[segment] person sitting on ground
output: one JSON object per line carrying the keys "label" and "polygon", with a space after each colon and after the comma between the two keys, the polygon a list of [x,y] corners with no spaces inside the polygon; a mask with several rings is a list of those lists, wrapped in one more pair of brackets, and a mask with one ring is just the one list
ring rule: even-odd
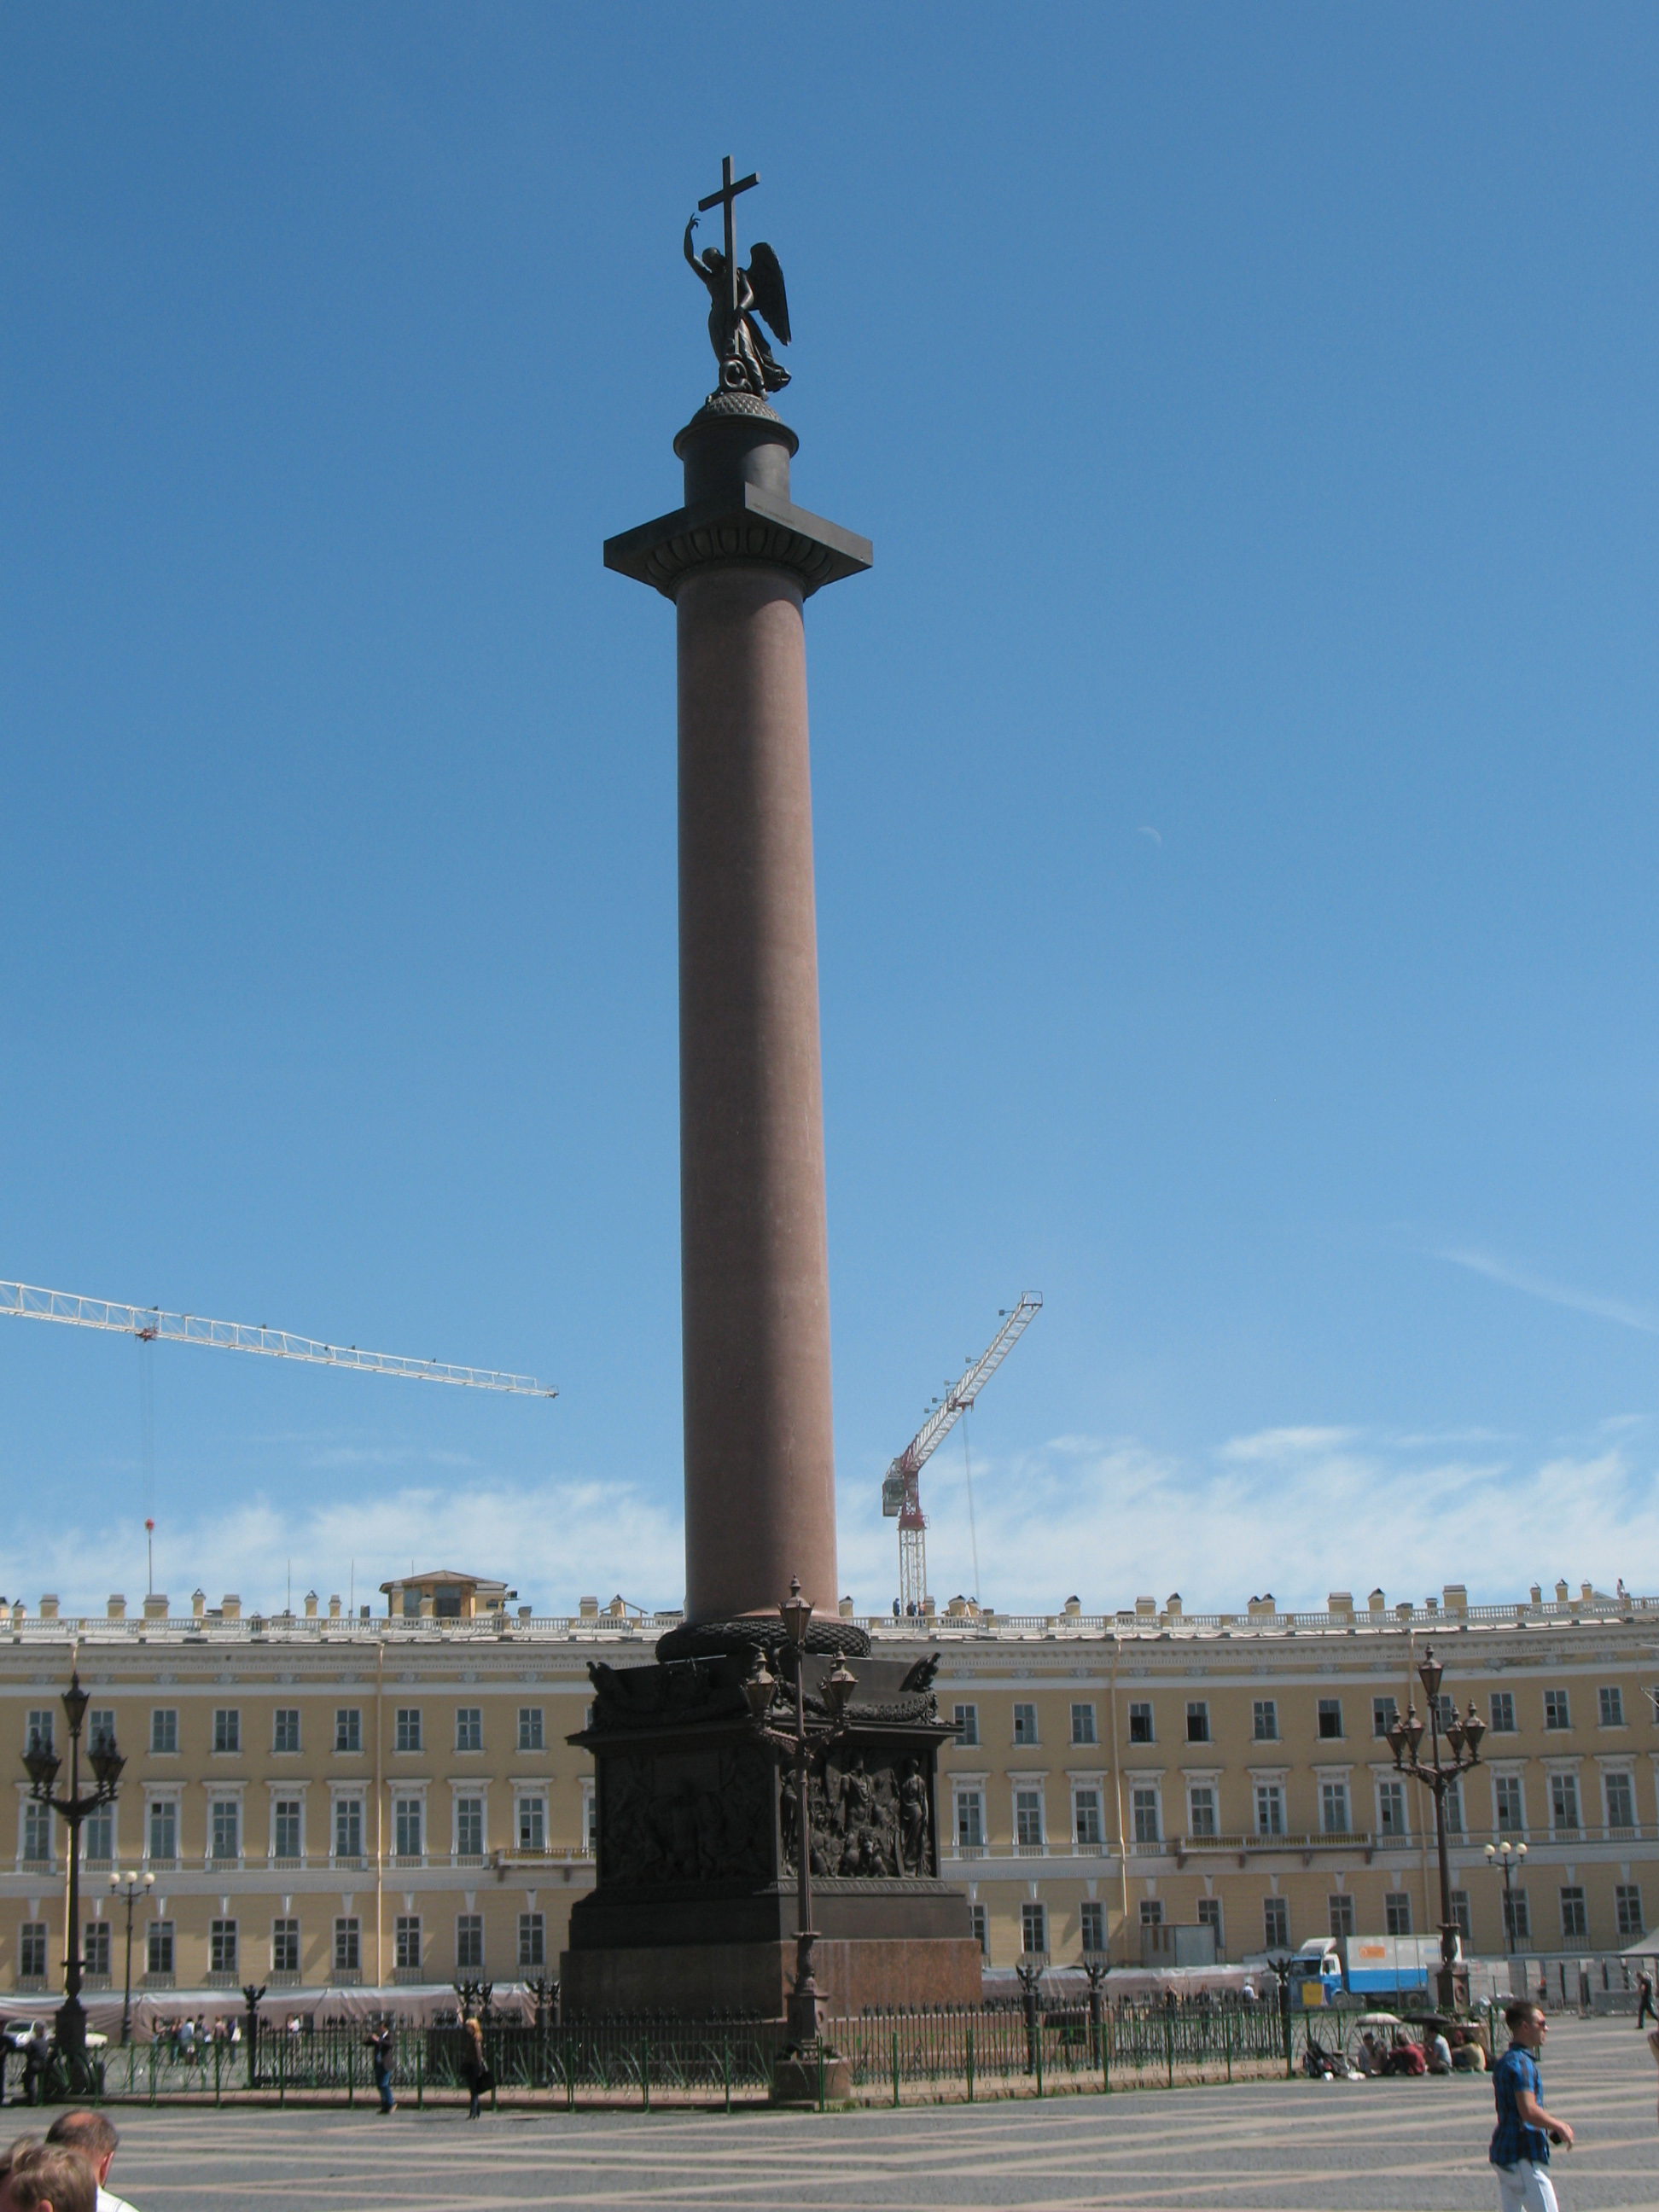
{"label": "person sitting on ground", "polygon": [[134,2212],[134,2209],[106,2188],[109,2169],[120,2139],[114,2125],[104,2112],[79,2107],[60,2114],[47,2131],[46,2142],[72,2151],[84,2160],[94,2174],[97,2212]]}
{"label": "person sitting on ground", "polygon": [[1427,2069],[1423,2048],[1401,2031],[1396,2031],[1391,2057],[1390,2072],[1395,2075],[1423,2075]]}
{"label": "person sitting on ground", "polygon": [[1452,2069],[1452,2057],[1450,2045],[1443,2031],[1437,2028],[1428,2042],[1425,2055],[1426,2072],[1437,2075],[1449,2075]]}
{"label": "person sitting on ground", "polygon": [[25,2139],[7,2154],[3,2179],[0,2180],[0,2212],[95,2212],[97,2190],[88,2165],[74,2151]]}
{"label": "person sitting on ground", "polygon": [[1378,2070],[1373,2038],[1370,2031],[1363,2031],[1352,2054],[1352,2063],[1354,2069],[1363,2076],[1374,2076]]}
{"label": "person sitting on ground", "polygon": [[1455,2071],[1485,2071],[1486,2063],[1486,2051],[1478,2030],[1472,2027],[1452,2031],[1452,2064]]}

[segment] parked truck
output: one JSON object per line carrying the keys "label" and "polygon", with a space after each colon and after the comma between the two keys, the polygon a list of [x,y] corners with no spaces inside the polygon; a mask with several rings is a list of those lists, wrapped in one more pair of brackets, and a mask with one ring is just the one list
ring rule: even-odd
{"label": "parked truck", "polygon": [[1428,1992],[1441,1963],[1440,1937],[1358,1935],[1313,1940],[1303,1945],[1288,1968],[1291,2002],[1308,2009],[1351,2000],[1361,2002],[1383,1996],[1400,1998],[1413,1991]]}

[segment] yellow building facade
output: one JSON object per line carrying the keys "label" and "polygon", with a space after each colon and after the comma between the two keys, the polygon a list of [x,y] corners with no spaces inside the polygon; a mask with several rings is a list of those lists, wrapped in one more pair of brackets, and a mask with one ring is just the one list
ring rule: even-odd
{"label": "yellow building facade", "polygon": [[[1422,1692],[1413,1669],[1430,1642],[1446,1668],[1442,1692],[1486,1721],[1481,1760],[1452,1803],[1454,1903],[1475,1955],[1505,1953],[1504,1890],[1485,1846],[1527,1844],[1511,1888],[1514,1948],[1530,1956],[1622,1950],[1659,1919],[1659,1601],[1558,1588],[1513,1606],[1469,1607],[1458,1588],[1421,1607],[1334,1597],[1325,1612],[1290,1615],[1255,1600],[1239,1615],[1190,1616],[1174,1598],[1115,1614],[997,1617],[962,1607],[927,1620],[864,1622],[884,1651],[939,1650],[939,1706],[957,1730],[941,1755],[938,1806],[942,1871],[968,1892],[989,1965],[1009,1967],[1023,1952],[1138,1965],[1147,1926],[1210,1923],[1231,1960],[1334,1932],[1433,1934],[1440,1917],[1431,1800],[1396,1775],[1382,1730]],[[0,1987],[21,2000],[62,1988],[66,1830],[32,1802],[21,1759],[32,1740],[67,1753],[60,1695],[75,1665],[90,1697],[86,1733],[112,1735],[126,1760],[116,1805],[82,1830],[82,1941],[92,1988],[123,1986],[126,1908],[109,1887],[114,1871],[154,1877],[134,1910],[134,1991],[428,1985],[556,1975],[572,1901],[593,1882],[592,1767],[565,1740],[586,1722],[589,1660],[642,1663],[671,1620],[584,1603],[574,1619],[531,1618],[504,1586],[452,1572],[386,1585],[388,1611],[375,1619],[308,1600],[302,1616],[245,1616],[234,1599],[179,1617],[152,1599],[140,1618],[60,1619],[52,1600],[0,1617],[0,1745],[12,1745],[15,1848],[0,1857]]]}

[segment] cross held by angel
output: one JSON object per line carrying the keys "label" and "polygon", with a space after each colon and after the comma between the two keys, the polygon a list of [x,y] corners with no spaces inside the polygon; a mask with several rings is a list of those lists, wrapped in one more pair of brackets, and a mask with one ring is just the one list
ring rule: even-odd
{"label": "cross held by angel", "polygon": [[[748,267],[737,268],[732,204],[737,195],[759,182],[755,175],[733,182],[729,156],[724,161],[722,190],[701,202],[686,225],[682,245],[685,261],[709,293],[708,335],[720,366],[721,390],[748,392],[762,399],[787,385],[791,375],[775,359],[760,324],[763,320],[781,343],[787,344],[792,337],[782,270],[772,248],[762,240],[752,246]],[[701,214],[717,205],[724,206],[725,249],[708,246],[697,256],[691,242]]]}

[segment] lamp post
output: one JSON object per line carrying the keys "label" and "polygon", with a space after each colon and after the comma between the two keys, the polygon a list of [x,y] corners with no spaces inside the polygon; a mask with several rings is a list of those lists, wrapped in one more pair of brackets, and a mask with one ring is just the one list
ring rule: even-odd
{"label": "lamp post", "polygon": [[100,1739],[89,1746],[88,1759],[96,1787],[83,1796],[79,1785],[80,1735],[89,1697],[79,1684],[77,1669],[62,1698],[70,1729],[70,1785],[67,1797],[53,1796],[52,1788],[62,1763],[49,1747],[33,1741],[23,1757],[33,1800],[55,1809],[70,1830],[66,1911],[65,1997],[56,2015],[57,2040],[73,2087],[82,2087],[86,2077],[86,2016],[79,1997],[82,1980],[79,1913],[80,1831],[91,1814],[115,1802],[118,1776],[125,1764],[112,1739]]}
{"label": "lamp post", "polygon": [[830,1717],[827,1723],[808,1723],[805,1696],[805,1638],[814,1607],[801,1594],[799,1578],[792,1578],[790,1596],[780,1603],[794,1674],[794,1710],[781,1726],[773,1718],[774,1701],[781,1685],[767,1668],[763,1651],[743,1686],[759,1736],[777,1753],[793,1759],[795,1787],[798,1927],[796,1973],[787,2010],[789,2039],[799,2054],[817,2051],[824,2003],[814,1978],[817,1932],[812,1927],[808,1783],[810,1757],[847,1734],[847,1708],[857,1680],[839,1659],[823,1686]]}
{"label": "lamp post", "polygon": [[1444,1807],[1445,1791],[1479,1761],[1479,1746],[1486,1729],[1471,1699],[1467,1717],[1460,1720],[1455,1705],[1444,1732],[1449,1757],[1441,1759],[1439,1690],[1443,1668],[1427,1648],[1417,1670],[1423,1686],[1429,1717],[1431,1757],[1425,1761],[1419,1755],[1424,1725],[1411,1705],[1403,1721],[1396,1716],[1386,1733],[1397,1771],[1427,1787],[1434,1797],[1441,1905],[1441,1965],[1437,1979],[1437,2000],[1443,2012],[1455,2011],[1457,1996],[1458,1930],[1452,1917],[1449,1851]]}
{"label": "lamp post", "polygon": [[155,1877],[152,1872],[146,1870],[141,1878],[136,1871],[130,1871],[124,1875],[118,1870],[110,1873],[111,1893],[118,1897],[125,1893],[126,1909],[125,1946],[125,1983],[120,2043],[125,2047],[130,2041],[133,1920],[134,1906],[137,1896],[141,1893],[147,1895],[153,1890]]}
{"label": "lamp post", "polygon": [[1511,1890],[1511,1869],[1518,1868],[1527,1856],[1528,1846],[1523,1841],[1514,1846],[1506,1838],[1499,1845],[1487,1844],[1484,1850],[1488,1866],[1501,1864],[1504,1887],[1504,1911],[1506,1955],[1514,1955],[1515,1938]]}

